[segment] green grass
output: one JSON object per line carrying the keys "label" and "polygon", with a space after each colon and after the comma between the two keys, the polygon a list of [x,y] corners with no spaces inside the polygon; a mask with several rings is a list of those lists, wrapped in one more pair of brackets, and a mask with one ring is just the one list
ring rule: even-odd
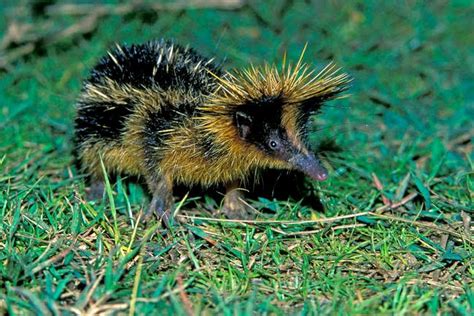
{"label": "green grass", "polygon": [[[0,26],[4,38],[16,34],[17,38],[0,46],[0,180],[0,314],[64,314],[111,312],[146,314],[157,310],[165,314],[187,313],[252,314],[322,313],[341,314],[447,314],[472,315],[474,307],[474,279],[472,226],[474,181],[473,129],[474,112],[474,34],[471,30],[474,7],[469,1],[393,2],[391,1],[313,2],[287,1],[266,4],[254,2],[235,10],[191,9],[104,15],[88,28],[83,16],[55,12],[41,6],[4,4]],[[268,206],[275,214],[259,216],[254,222],[226,221],[208,211],[220,202],[201,198],[195,208],[189,199],[176,201],[185,224],[166,235],[157,221],[139,222],[147,200],[140,186],[113,182],[102,202],[85,202],[83,177],[73,168],[72,146],[74,102],[89,68],[116,42],[138,42],[160,37],[175,38],[225,62],[229,68],[267,61],[279,61],[286,50],[290,59],[296,59],[307,41],[308,49],[305,60],[320,67],[332,59],[354,77],[350,98],[331,104],[316,121],[325,127],[312,135],[315,142],[329,138],[343,150],[328,157],[332,170],[329,180],[312,184],[325,209],[322,214],[295,203],[263,200],[251,202],[257,209]],[[401,204],[395,208],[384,207],[384,199]],[[60,33],[69,27],[77,32]]]}

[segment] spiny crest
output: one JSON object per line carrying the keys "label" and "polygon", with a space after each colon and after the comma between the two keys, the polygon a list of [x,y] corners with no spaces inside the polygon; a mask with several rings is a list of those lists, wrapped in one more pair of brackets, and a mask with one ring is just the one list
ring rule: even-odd
{"label": "spiny crest", "polygon": [[251,103],[255,103],[272,98],[277,98],[281,100],[286,104],[295,104],[312,99],[316,99],[320,101],[324,101],[340,97],[340,93],[346,90],[351,79],[346,73],[341,73],[339,68],[333,63],[330,63],[318,73],[307,64],[302,61],[306,47],[306,45],[298,61],[294,66],[286,61],[286,54],[280,68],[275,65],[265,64],[260,67],[252,66],[245,70],[230,72],[221,77],[215,76],[218,81],[219,87],[214,96],[212,103],[208,109],[214,112],[220,110],[226,113],[231,107]]}

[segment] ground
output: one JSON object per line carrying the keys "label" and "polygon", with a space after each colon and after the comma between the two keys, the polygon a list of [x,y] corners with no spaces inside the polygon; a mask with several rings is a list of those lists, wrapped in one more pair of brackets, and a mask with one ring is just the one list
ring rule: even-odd
{"label": "ground", "polygon": [[[473,314],[474,304],[472,216],[473,210],[474,33],[470,31],[474,9],[471,1],[323,1],[287,1],[267,2],[228,0],[154,3],[138,5],[63,5],[58,2],[7,2],[2,5],[0,64],[0,314],[31,314],[126,313],[147,314],[155,309],[165,314],[288,314]],[[203,197],[180,197],[176,202],[178,218],[186,223],[167,234],[156,220],[140,221],[148,199],[141,186],[112,180],[102,201],[86,202],[84,178],[74,166],[72,152],[74,103],[87,72],[114,43],[141,42],[160,37],[173,38],[219,60],[228,68],[280,61],[286,51],[290,60],[296,60],[307,42],[305,61],[319,68],[332,60],[354,77],[349,98],[332,103],[314,121],[319,128],[311,136],[315,143],[327,140],[333,150],[327,152],[326,160],[331,167],[328,181],[309,184],[323,206],[317,211],[293,201],[259,199],[249,202],[258,210],[269,208],[252,221],[228,220],[208,210],[219,208],[219,201]]]}

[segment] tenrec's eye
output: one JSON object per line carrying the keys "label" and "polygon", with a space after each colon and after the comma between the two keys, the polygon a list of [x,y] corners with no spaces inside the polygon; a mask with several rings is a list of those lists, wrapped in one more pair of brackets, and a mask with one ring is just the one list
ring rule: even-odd
{"label": "tenrec's eye", "polygon": [[276,142],[272,140],[272,141],[269,142],[270,147],[273,149],[275,149],[277,146],[278,145],[277,142]]}

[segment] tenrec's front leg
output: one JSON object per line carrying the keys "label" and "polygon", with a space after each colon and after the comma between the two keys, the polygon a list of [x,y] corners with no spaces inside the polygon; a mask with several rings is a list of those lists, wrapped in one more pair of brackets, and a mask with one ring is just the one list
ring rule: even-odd
{"label": "tenrec's front leg", "polygon": [[226,193],[224,199],[223,211],[227,218],[236,219],[245,219],[254,218],[255,214],[253,210],[244,200],[244,193],[243,189],[239,187],[239,182],[231,182],[226,187]]}
{"label": "tenrec's front leg", "polygon": [[152,199],[148,208],[145,218],[150,216],[154,214],[169,228],[171,224],[171,214],[173,202],[172,189],[172,182],[169,178],[162,176],[154,177],[150,177],[147,179],[148,185],[152,195]]}

